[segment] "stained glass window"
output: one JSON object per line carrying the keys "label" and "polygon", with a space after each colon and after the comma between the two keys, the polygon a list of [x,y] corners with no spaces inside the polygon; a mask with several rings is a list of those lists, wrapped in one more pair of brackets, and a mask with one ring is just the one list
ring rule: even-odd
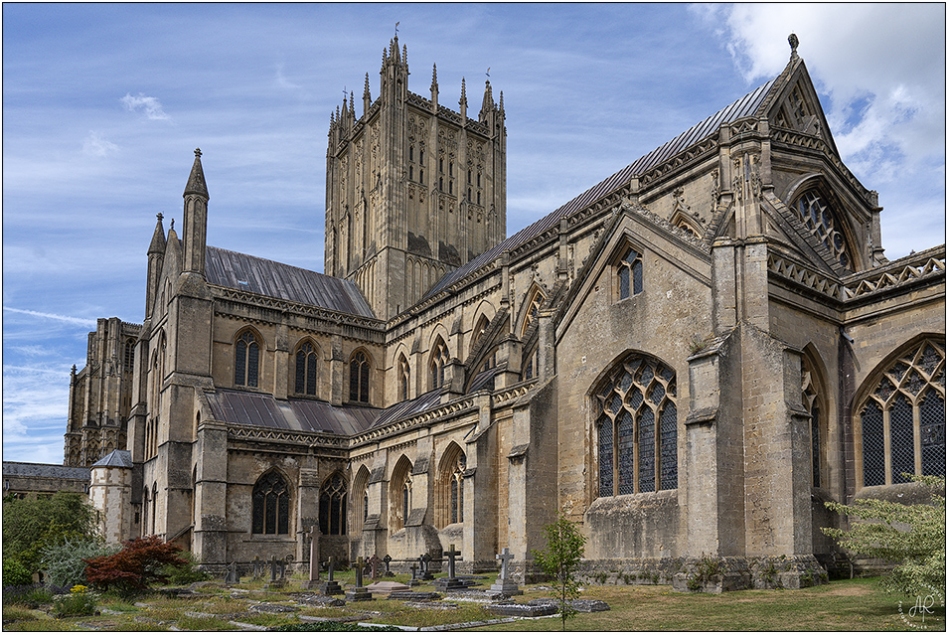
{"label": "stained glass window", "polygon": [[296,373],[295,392],[299,394],[312,395],[316,395],[317,365],[317,357],[316,352],[312,344],[308,342],[302,345],[298,350],[296,356]]}
{"label": "stained glass window", "polygon": [[945,452],[945,349],[943,343],[933,340],[926,340],[909,348],[872,381],[870,392],[864,399],[860,407],[863,485],[867,486],[906,482],[902,474],[944,475],[946,463]]}
{"label": "stained glass window", "polygon": [[346,509],[347,489],[346,482],[342,475],[336,472],[323,483],[320,493],[320,503],[319,514],[320,530],[323,535],[346,535]]}
{"label": "stained glass window", "polygon": [[253,502],[252,513],[252,534],[289,534],[289,493],[285,480],[276,472],[269,472],[260,478],[254,487],[252,497]]}
{"label": "stained glass window", "polygon": [[235,363],[235,384],[258,387],[259,354],[259,346],[253,334],[249,331],[245,331],[238,339],[236,344]]}
{"label": "stained glass window", "polygon": [[643,265],[642,256],[635,250],[628,247],[623,256],[616,266],[616,272],[618,283],[618,299],[622,300],[638,294],[643,291]]}
{"label": "stained glass window", "polygon": [[369,377],[370,369],[368,359],[364,352],[359,351],[351,357],[350,368],[350,401],[356,401],[365,403],[369,403]]}
{"label": "stained glass window", "polygon": [[844,237],[840,231],[835,226],[834,215],[829,205],[818,191],[812,190],[803,194],[797,201],[795,205],[800,218],[811,234],[824,244],[838,262],[844,267],[851,268],[852,264],[849,256]]}
{"label": "stained glass window", "polygon": [[613,369],[595,392],[597,413],[598,491],[601,497],[677,488],[677,422],[675,373],[669,367],[656,360],[635,353],[628,356]]}

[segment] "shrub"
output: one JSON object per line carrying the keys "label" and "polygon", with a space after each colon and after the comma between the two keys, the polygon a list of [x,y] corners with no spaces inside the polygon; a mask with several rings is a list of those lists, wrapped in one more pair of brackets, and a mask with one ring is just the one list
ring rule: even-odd
{"label": "shrub", "polygon": [[86,560],[115,553],[116,548],[107,546],[100,540],[96,538],[81,538],[77,539],[67,539],[61,544],[46,546],[41,553],[41,564],[50,583],[59,586],[69,587],[87,582],[85,572],[87,565]]}
{"label": "shrub", "polygon": [[36,608],[42,604],[48,604],[52,602],[54,593],[64,592],[66,590],[37,584],[29,584],[27,585],[8,586],[3,588],[2,600],[4,605],[13,604],[32,608]]}
{"label": "shrub", "polygon": [[64,617],[94,615],[96,611],[96,604],[94,595],[87,592],[86,586],[81,585],[75,585],[69,594],[57,596],[54,600],[52,611],[52,616],[59,618]]}
{"label": "shrub", "polygon": [[4,582],[13,586],[17,586],[28,585],[32,583],[32,578],[30,570],[21,562],[15,558],[3,559],[2,573]]}
{"label": "shrub", "polygon": [[193,555],[189,552],[183,552],[182,557],[185,563],[177,565],[168,565],[164,567],[163,573],[171,584],[178,585],[187,585],[193,583],[211,579],[212,576],[207,572],[197,568],[198,564]]}
{"label": "shrub", "polygon": [[112,555],[93,558],[87,561],[86,578],[91,584],[103,590],[112,590],[124,596],[134,595],[148,589],[150,584],[167,582],[168,577],[164,572],[166,566],[181,566],[189,562],[179,556],[180,547],[163,541],[155,535],[147,538],[138,538],[125,542],[121,551]]}
{"label": "shrub", "polygon": [[32,573],[39,569],[41,551],[48,546],[61,544],[67,539],[90,538],[95,535],[95,513],[85,497],[77,493],[59,492],[50,497],[42,498],[32,495],[21,499],[10,496],[3,498],[3,517],[2,526],[4,555],[18,559]]}
{"label": "shrub", "polygon": [[931,504],[905,505],[884,500],[859,499],[849,506],[831,502],[824,503],[828,508],[839,513],[864,520],[860,523],[854,523],[849,531],[822,527],[823,532],[837,540],[843,548],[871,557],[901,563],[883,581],[890,590],[916,596],[923,588],[945,589],[946,577],[946,500],[944,495],[946,484],[946,477],[904,475],[912,480],[927,485],[931,491]]}

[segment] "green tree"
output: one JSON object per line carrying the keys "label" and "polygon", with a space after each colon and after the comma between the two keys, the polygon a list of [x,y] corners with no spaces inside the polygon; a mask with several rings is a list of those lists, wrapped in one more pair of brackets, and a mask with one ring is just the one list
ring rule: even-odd
{"label": "green tree", "polygon": [[85,573],[87,565],[86,560],[96,557],[114,553],[118,550],[118,546],[107,546],[99,536],[94,538],[67,539],[60,544],[48,545],[41,551],[41,565],[46,574],[48,582],[54,586],[69,588],[75,585],[87,584]]}
{"label": "green tree", "polygon": [[40,568],[41,552],[46,547],[63,544],[67,539],[91,539],[95,534],[95,511],[86,501],[86,497],[77,493],[59,492],[50,497],[39,497],[31,495],[21,499],[10,496],[3,499],[2,539],[4,560],[16,560],[32,573]]}
{"label": "green tree", "polygon": [[558,600],[562,621],[562,630],[566,630],[566,620],[577,612],[571,605],[570,600],[579,598],[579,586],[576,574],[583,552],[585,540],[574,523],[561,515],[556,522],[544,527],[548,547],[544,550],[532,550],[534,560],[547,575],[555,579],[556,583],[555,596]]}
{"label": "green tree", "polygon": [[845,549],[870,557],[901,563],[883,580],[887,589],[914,596],[927,586],[945,590],[946,578],[946,477],[905,475],[905,476],[928,486],[931,491],[931,504],[906,505],[888,501],[858,498],[851,506],[830,502],[824,503],[829,509],[863,521],[851,524],[850,530],[821,528],[825,534],[834,538]]}

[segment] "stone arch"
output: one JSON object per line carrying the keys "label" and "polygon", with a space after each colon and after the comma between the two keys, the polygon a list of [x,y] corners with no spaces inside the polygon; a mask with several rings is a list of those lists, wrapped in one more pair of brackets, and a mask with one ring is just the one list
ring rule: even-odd
{"label": "stone arch", "polygon": [[293,506],[292,502],[293,494],[292,481],[278,468],[272,467],[261,474],[255,481],[252,491],[252,506],[251,533],[255,535],[290,535],[291,519]]}
{"label": "stone arch", "polygon": [[370,352],[364,347],[358,347],[351,354],[349,360],[349,401],[370,404],[372,399],[372,373],[375,366]]}
{"label": "stone arch", "polygon": [[917,474],[945,475],[945,335],[925,333],[912,338],[884,358],[869,374],[855,394],[852,411],[854,436],[855,478],[858,488],[907,482],[902,473]]}
{"label": "stone arch", "polygon": [[321,483],[319,498],[319,517],[320,531],[322,536],[333,535],[339,536],[347,534],[347,503],[349,495],[348,484],[344,474],[341,470],[336,470]]}
{"label": "stone arch", "polygon": [[[814,173],[801,177],[790,186],[786,195],[787,207],[793,216],[804,225],[806,230],[829,250],[836,264],[841,265],[852,271],[859,271],[867,268],[862,251],[857,248],[856,231],[846,213],[846,207],[840,197],[822,174]],[[799,207],[799,203],[811,194],[819,196],[829,208],[829,221],[816,218],[807,219]],[[846,264],[841,260],[841,254],[845,254]],[[839,242],[834,235],[834,231],[840,235]]]}
{"label": "stone arch", "polygon": [[404,528],[412,508],[412,462],[403,454],[396,462],[389,481],[389,519],[388,526],[391,531],[397,531]]}
{"label": "stone arch", "polygon": [[522,339],[526,336],[529,329],[536,319],[537,312],[543,305],[547,297],[540,285],[534,282],[525,295],[524,299],[517,322],[518,326],[517,331],[518,335]]}
{"label": "stone arch", "polygon": [[252,326],[246,324],[236,332],[233,340],[234,344],[234,385],[255,388],[260,385],[261,370],[264,366],[262,358],[264,350],[264,339],[260,332]]}
{"label": "stone arch", "polygon": [[809,416],[809,448],[811,460],[811,486],[828,488],[830,483],[831,466],[836,463],[830,455],[831,436],[836,434],[836,414],[833,407],[833,396],[830,391],[826,366],[814,343],[807,343],[802,352],[802,406]]}
{"label": "stone arch", "polygon": [[451,357],[447,344],[441,336],[437,336],[432,345],[429,356],[427,365],[429,386],[427,387],[431,390],[442,388],[450,379],[447,375]]}
{"label": "stone arch", "polygon": [[592,384],[589,394],[593,419],[591,423],[591,474],[597,474],[593,498],[645,493],[678,488],[678,419],[676,373],[672,366],[646,352],[631,350],[615,358]]}
{"label": "stone arch", "polygon": [[370,476],[370,471],[365,465],[361,465],[354,476],[352,484],[350,500],[350,507],[352,514],[349,525],[352,534],[357,534],[361,532],[369,515],[368,485]]}
{"label": "stone arch", "polygon": [[434,511],[436,527],[442,528],[450,524],[464,522],[464,495],[463,480],[467,462],[465,453],[455,441],[451,441],[446,447],[438,464],[435,480],[435,500]]}

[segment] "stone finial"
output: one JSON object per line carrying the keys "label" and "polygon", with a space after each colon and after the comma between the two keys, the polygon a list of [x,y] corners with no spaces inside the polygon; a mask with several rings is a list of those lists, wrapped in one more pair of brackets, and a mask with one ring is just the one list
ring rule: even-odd
{"label": "stone finial", "polygon": [[799,44],[799,40],[797,36],[793,32],[788,36],[788,41],[791,48],[791,56],[793,60],[798,57],[797,49]]}

